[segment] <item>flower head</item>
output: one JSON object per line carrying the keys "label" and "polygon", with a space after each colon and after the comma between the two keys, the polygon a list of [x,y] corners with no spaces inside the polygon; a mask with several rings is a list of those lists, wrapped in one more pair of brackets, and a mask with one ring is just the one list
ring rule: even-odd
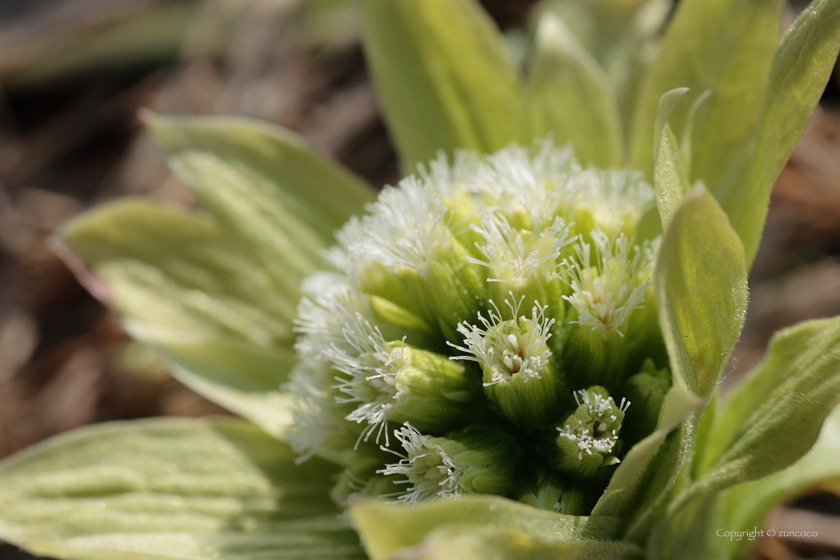
{"label": "flower head", "polygon": [[[321,415],[359,425],[351,453],[370,455],[373,443],[400,455],[401,460],[377,471],[379,475],[403,474],[411,481],[410,490],[396,494],[400,501],[417,501],[487,488],[462,484],[471,454],[452,451],[459,445],[487,446],[474,434],[492,432],[497,440],[511,440],[512,456],[549,455],[555,452],[545,446],[552,425],[564,420],[567,403],[582,398],[577,416],[601,414],[602,403],[613,403],[608,392],[583,392],[602,373],[575,367],[589,359],[588,350],[574,341],[576,329],[597,330],[633,339],[628,327],[631,313],[643,304],[649,274],[646,247],[633,244],[633,234],[649,189],[635,174],[598,172],[577,165],[569,148],[558,149],[543,141],[530,149],[511,147],[487,157],[462,152],[451,169],[439,158],[415,176],[386,191],[363,218],[351,221],[337,236],[340,244],[331,254],[344,273],[317,276],[307,283],[307,296],[299,306],[300,360],[328,364],[334,374],[328,392],[335,401],[335,410],[327,413],[313,405]],[[584,426],[568,427],[568,435],[604,455],[620,436],[600,437],[598,421],[589,440],[581,439]],[[329,440],[316,433],[321,422],[302,416],[304,430],[292,440]],[[621,365],[610,364],[611,390],[625,377]],[[579,218],[594,225],[589,231],[572,234]],[[357,489],[379,487],[362,479],[353,471]],[[615,177],[633,178],[633,188]],[[601,227],[616,230],[612,238]],[[462,242],[472,235],[473,245]]]}

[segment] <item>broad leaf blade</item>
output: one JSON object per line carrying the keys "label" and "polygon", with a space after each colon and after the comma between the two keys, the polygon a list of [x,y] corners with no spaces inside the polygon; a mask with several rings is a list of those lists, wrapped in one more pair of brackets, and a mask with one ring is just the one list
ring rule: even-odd
{"label": "broad leaf blade", "polygon": [[27,542],[26,549],[35,554],[68,560],[161,560],[210,558],[222,560],[261,560],[267,558],[293,558],[297,560],[365,560],[366,556],[359,543],[358,536],[334,515],[303,520],[274,523],[255,533],[229,531],[216,533],[120,533],[104,535],[76,537],[59,542]]}
{"label": "broad leaf blade", "polygon": [[373,560],[386,559],[400,548],[418,545],[435,529],[455,524],[499,527],[522,532],[547,542],[564,542],[577,539],[587,530],[588,518],[557,514],[495,496],[473,495],[455,499],[439,500],[416,506],[395,505],[377,501],[363,501],[351,506],[350,515],[355,527],[359,532],[366,549]]}
{"label": "broad leaf blade", "polygon": [[392,558],[396,559],[437,560],[447,560],[455,558],[462,560],[545,560],[549,558],[562,558],[566,560],[589,560],[595,558],[602,560],[621,560],[642,559],[642,549],[628,543],[590,540],[582,540],[563,542],[547,542],[521,531],[509,529],[505,527],[486,527],[456,524],[442,527],[434,531],[420,544],[414,547],[397,552]]}
{"label": "broad leaf blade", "polygon": [[528,90],[528,107],[532,136],[540,138],[552,133],[555,141],[561,144],[571,142],[580,161],[585,164],[591,163],[599,167],[621,166],[624,162],[624,143],[617,103],[610,83],[595,59],[583,48],[563,21],[552,14],[546,14],[541,19],[537,33],[536,52],[529,74]]}
{"label": "broad leaf blade", "polygon": [[675,110],[671,124],[678,135],[682,132],[691,102],[706,90],[712,91],[708,105],[696,115],[692,181],[702,179],[717,197],[719,187],[748,147],[759,118],[760,104],[772,59],[779,37],[783,0],[685,0],[680,3],[661,45],[660,54],[645,80],[635,115],[631,159],[635,167],[649,174],[652,167],[653,155],[650,144],[659,99],[665,92],[678,87],[690,87],[689,101]]}
{"label": "broad leaf blade", "polygon": [[713,493],[736,484],[764,477],[792,465],[808,451],[817,439],[825,419],[840,400],[840,318],[810,321],[783,331],[773,339],[767,357],[729,400],[724,403],[709,436],[708,448],[703,452],[704,463],[711,464],[678,501],[683,503],[696,496]]}
{"label": "broad leaf blade", "polygon": [[740,174],[727,190],[718,195],[744,245],[748,263],[752,262],[757,250],[766,215],[771,189],[809,121],[832,71],[840,49],[840,0],[816,0],[805,9],[784,37],[775,56],[764,96],[759,123],[755,139],[755,147],[748,172]]}
{"label": "broad leaf blade", "polygon": [[674,215],[663,240],[654,275],[654,285],[662,329],[668,352],[675,383],[704,398],[709,397],[742,326],[747,302],[747,275],[742,246],[727,217],[713,197],[701,184],[688,193]]}
{"label": "broad leaf blade", "polygon": [[604,70],[617,99],[623,130],[627,133],[641,80],[657,52],[660,32],[673,5],[673,0],[640,0],[620,1],[560,0],[536,3],[535,10],[538,14],[549,13],[557,15],[566,23],[582,46],[590,53]]}
{"label": "broad leaf blade", "polygon": [[300,283],[304,277],[326,266],[319,250],[333,244],[333,233],[351,217],[362,212],[365,203],[373,200],[374,192],[358,179],[310,150],[299,137],[282,129],[242,119],[204,118],[167,118],[147,116],[146,121],[153,136],[168,153],[170,166],[177,177],[188,186],[201,206],[213,215],[222,230],[239,239],[260,261],[286,295],[296,302],[300,294]]}
{"label": "broad leaf blade", "polygon": [[294,362],[292,322],[296,301],[284,293],[275,280],[239,241],[223,232],[214,221],[191,213],[140,200],[122,200],[102,207],[67,224],[61,233],[64,244],[78,258],[87,263],[93,273],[84,272],[80,275],[105,286],[95,290],[123,316],[127,330],[137,339],[148,344],[171,363],[187,373],[181,377],[198,391],[256,422],[277,436],[289,419],[287,413],[280,405],[279,385],[287,379],[287,374]]}
{"label": "broad leaf blade", "polygon": [[[812,491],[823,490],[840,496],[840,408],[836,408],[827,419],[816,443],[808,453],[791,466],[768,477],[735,486],[721,493],[717,517],[717,525],[734,531],[751,529],[762,524],[762,520],[776,506]],[[742,553],[748,543],[718,539],[716,543],[721,548],[721,554],[729,554],[735,557]]]}
{"label": "broad leaf blade", "polygon": [[457,148],[473,149],[483,152],[493,152],[514,141],[526,141],[516,73],[497,29],[475,0],[363,0],[365,48],[381,104],[402,159],[403,169],[411,173],[417,163],[424,163],[434,158],[439,149],[450,153]]}
{"label": "broad leaf blade", "polygon": [[323,535],[323,544],[343,542],[345,551],[352,538],[328,519],[337,512],[327,493],[336,468],[325,462],[313,459],[305,466],[296,466],[292,450],[247,422],[231,418],[207,420],[163,419],[96,425],[45,441],[0,463],[0,538],[19,544],[33,543],[34,550],[67,558],[122,559],[119,542],[133,558],[195,558],[190,552],[205,551],[218,558],[248,558],[248,551],[298,533],[301,539]]}

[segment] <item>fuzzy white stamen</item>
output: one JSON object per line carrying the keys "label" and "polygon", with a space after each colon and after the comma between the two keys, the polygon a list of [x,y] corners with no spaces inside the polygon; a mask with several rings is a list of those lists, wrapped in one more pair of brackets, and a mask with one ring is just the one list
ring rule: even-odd
{"label": "fuzzy white stamen", "polygon": [[428,169],[420,167],[420,177],[410,176],[400,181],[397,187],[386,187],[375,202],[368,207],[369,214],[359,219],[351,219],[337,234],[338,241],[353,257],[362,261],[372,259],[387,267],[408,267],[423,275],[436,248],[443,246],[452,236],[458,225],[452,223],[453,212],[443,203],[443,197],[474,174],[477,159],[474,154],[465,152],[457,154],[452,168],[448,164],[445,155],[440,154],[437,159],[431,162]]}
{"label": "fuzzy white stamen", "polygon": [[394,432],[406,453],[405,455],[391,451],[401,459],[398,463],[389,464],[377,473],[388,475],[404,475],[406,479],[395,482],[399,484],[413,484],[406,492],[398,497],[399,501],[406,503],[418,503],[441,497],[459,496],[463,493],[459,483],[463,472],[462,468],[443,449],[440,445],[435,445],[430,437],[423,435],[409,424],[405,422],[404,426]]}
{"label": "fuzzy white stamen", "polygon": [[485,216],[481,224],[472,226],[471,230],[480,234],[487,241],[485,246],[475,245],[484,256],[485,260],[468,257],[469,262],[485,266],[496,276],[487,281],[522,283],[532,274],[540,274],[547,278],[555,276],[559,265],[558,261],[562,249],[577,239],[568,237],[571,224],[566,224],[562,218],[556,217],[551,225],[543,231],[523,232],[515,230],[504,217],[494,212]]}
{"label": "fuzzy white stamen", "polygon": [[296,462],[301,463],[327,448],[326,442],[329,437],[335,435],[342,427],[335,425],[336,418],[343,424],[342,416],[335,414],[335,401],[330,390],[332,377],[326,364],[302,361],[293,368],[288,382],[284,385],[284,389],[295,398],[293,412],[294,428],[285,435],[286,440],[298,455]]}
{"label": "fuzzy white stamen", "polygon": [[294,322],[296,332],[303,334],[294,345],[300,358],[324,361],[329,359],[324,353],[334,347],[351,350],[346,341],[344,334],[345,325],[356,320],[357,315],[370,316],[370,311],[364,297],[351,287],[344,275],[324,272],[315,274],[305,279],[302,289],[304,296],[298,305],[297,317]]}
{"label": "fuzzy white stamen", "polygon": [[650,284],[650,280],[639,281],[639,274],[647,263],[642,250],[624,235],[620,233],[613,241],[597,227],[591,233],[596,255],[593,262],[592,245],[582,241],[575,247],[578,258],[570,264],[571,286],[573,292],[571,296],[562,296],[577,310],[578,320],[572,322],[608,333],[614,331],[623,337],[621,328],[634,310],[643,307],[645,291]]}
{"label": "fuzzy white stamen", "polygon": [[343,331],[345,340],[356,352],[350,353],[335,346],[323,353],[334,363],[333,367],[345,375],[335,377],[337,384],[333,387],[346,396],[337,398],[338,403],[359,403],[358,407],[345,418],[350,421],[369,424],[359,437],[357,444],[362,440],[367,441],[372,433],[376,432],[376,442],[378,443],[384,431],[386,447],[390,444],[388,432],[386,428],[394,407],[401,399],[403,392],[398,389],[396,379],[398,373],[405,367],[410,367],[410,360],[404,352],[402,346],[393,349],[387,344],[378,328],[372,326],[361,315],[357,315],[356,320],[345,324]]}
{"label": "fuzzy white stamen", "polygon": [[556,148],[550,139],[543,141],[532,149],[519,146],[510,146],[488,157],[485,163],[478,168],[470,185],[475,191],[485,195],[500,208],[526,212],[535,229],[543,229],[545,220],[551,222],[571,192],[568,185],[568,177],[579,170],[570,147]]}
{"label": "fuzzy white stamen", "polygon": [[484,327],[463,322],[458,325],[457,331],[464,336],[465,346],[458,346],[448,342],[450,346],[470,355],[452,357],[451,359],[475,361],[483,367],[491,370],[490,381],[483,384],[488,386],[511,381],[515,375],[527,382],[533,378],[540,378],[540,372],[547,364],[552,353],[546,346],[546,342],[551,336],[550,330],[556,319],[545,317],[546,306],[533,305],[530,318],[520,316],[520,308],[524,297],[514,304],[506,298],[505,303],[511,311],[514,321],[502,321],[501,312],[491,299],[490,304],[494,309],[488,311],[489,319],[478,313],[478,320]]}
{"label": "fuzzy white stamen", "polygon": [[[565,437],[575,444],[579,450],[578,459],[582,459],[584,452],[590,455],[594,453],[607,453],[611,452],[618,440],[618,429],[609,427],[618,419],[614,413],[616,406],[611,396],[606,398],[596,393],[582,390],[574,393],[575,400],[579,407],[584,406],[585,410],[584,418],[578,418],[581,422],[577,427],[571,428],[567,427],[557,428],[561,436]],[[618,407],[618,411],[625,412],[631,403],[623,399]],[[580,415],[579,410],[575,416]]]}

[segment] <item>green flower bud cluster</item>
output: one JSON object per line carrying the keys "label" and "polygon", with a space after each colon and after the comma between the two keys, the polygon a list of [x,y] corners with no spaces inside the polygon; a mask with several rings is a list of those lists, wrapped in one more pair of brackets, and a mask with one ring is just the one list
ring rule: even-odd
{"label": "green flower bud cluster", "polygon": [[[603,490],[612,468],[630,446],[652,430],[670,378],[658,328],[650,281],[657,242],[635,243],[638,222],[653,202],[652,188],[635,171],[581,168],[569,150],[544,142],[529,148],[514,146],[485,157],[463,151],[451,166],[443,155],[394,188],[386,188],[364,217],[352,220],[337,235],[339,244],[326,254],[336,271],[316,274],[306,281],[297,319],[299,363],[288,386],[297,397],[294,428],[288,439],[304,459],[317,454],[346,468],[332,495],[344,504],[358,497],[378,496],[408,503],[471,493],[499,494],[556,511],[585,514]],[[625,418],[632,429],[622,431]]]}

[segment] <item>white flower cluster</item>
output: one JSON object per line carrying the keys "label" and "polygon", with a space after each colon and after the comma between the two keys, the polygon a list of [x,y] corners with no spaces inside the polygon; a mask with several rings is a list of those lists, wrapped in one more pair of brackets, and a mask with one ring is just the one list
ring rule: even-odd
{"label": "white flower cluster", "polygon": [[[582,169],[569,148],[557,148],[547,141],[530,148],[513,146],[491,156],[458,153],[451,166],[443,155],[395,187],[386,188],[364,216],[353,219],[335,235],[339,244],[325,254],[337,271],[316,274],[305,283],[296,321],[298,365],[290,379],[290,390],[299,399],[289,443],[304,457],[321,455],[349,467],[357,456],[379,453],[379,443],[400,456],[400,462],[370,471],[370,475],[410,475],[410,486],[398,494],[401,501],[418,501],[459,493],[458,467],[436,442],[472,418],[513,414],[510,421],[518,427],[535,418],[548,422],[552,403],[571,402],[571,394],[556,395],[565,385],[559,378],[565,332],[574,326],[625,336],[630,315],[644,303],[655,245],[634,243],[635,226],[652,204],[653,190],[636,171]],[[618,435],[594,438],[577,429],[562,434],[587,452],[613,446]],[[425,404],[435,397],[435,386],[448,383],[433,413]],[[489,457],[494,454],[483,439],[478,445]],[[389,449],[393,432],[401,450]],[[527,404],[533,393],[543,404]],[[602,403],[591,402],[595,418]],[[493,477],[489,487],[503,487]],[[458,407],[474,406],[464,414]]]}

